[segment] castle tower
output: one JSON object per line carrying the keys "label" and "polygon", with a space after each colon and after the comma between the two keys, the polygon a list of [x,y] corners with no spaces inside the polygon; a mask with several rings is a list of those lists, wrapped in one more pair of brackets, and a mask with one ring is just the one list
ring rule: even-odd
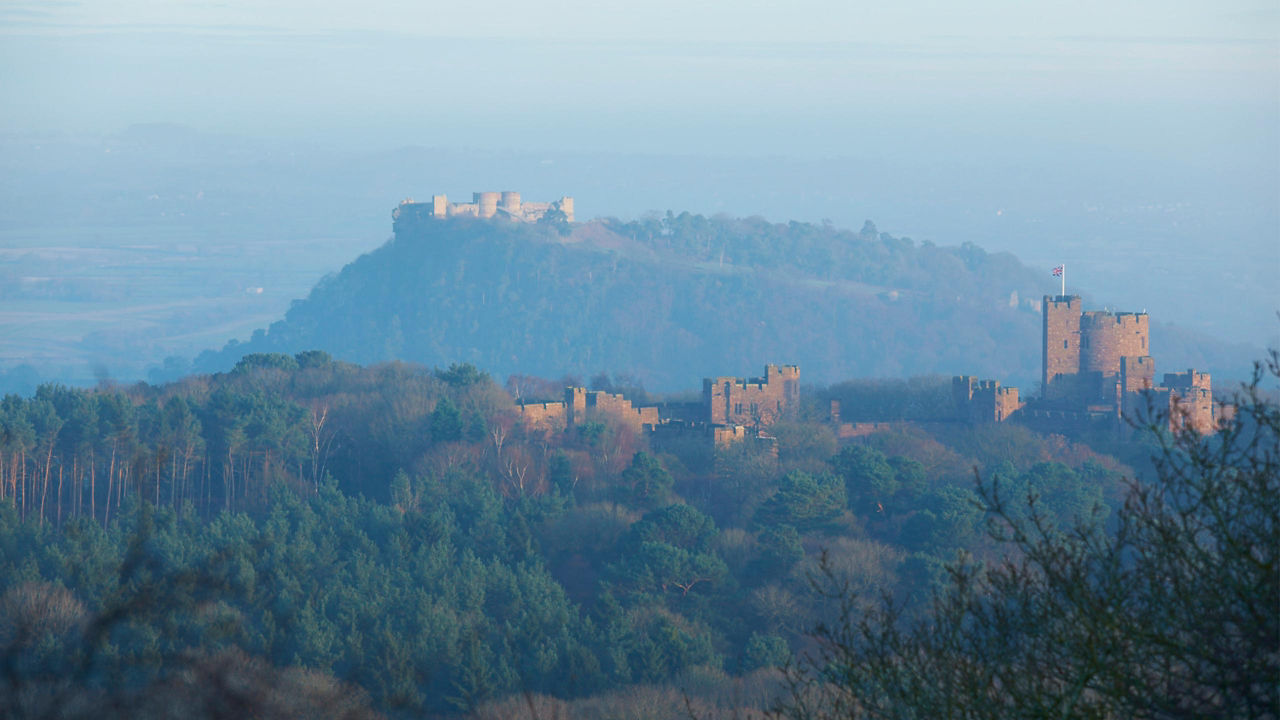
{"label": "castle tower", "polygon": [[499,208],[511,216],[516,217],[520,217],[521,207],[521,197],[519,192],[509,191],[501,192]]}
{"label": "castle tower", "polygon": [[1139,392],[1154,387],[1155,367],[1154,359],[1150,356],[1122,356],[1120,360],[1121,364],[1121,391],[1126,394]]}
{"label": "castle tower", "polygon": [[781,397],[775,401],[776,405],[776,412],[780,416],[790,409],[798,409],[800,389],[799,378],[799,367],[795,365],[766,365],[766,385],[770,387],[782,387]]}
{"label": "castle tower", "polygon": [[963,375],[965,376],[953,376],[952,385],[953,400],[955,405],[957,418],[967,419],[969,414],[969,407],[973,399],[975,391],[980,380],[974,376]]}
{"label": "castle tower", "polygon": [[1121,371],[1121,359],[1127,357],[1140,357],[1149,355],[1149,329],[1148,316],[1144,313],[1113,313],[1102,311],[1085,312],[1080,321],[1081,361],[1080,372],[1099,372],[1104,377],[1118,376]]}
{"label": "castle tower", "polygon": [[477,193],[473,193],[473,202],[477,205],[478,211],[479,218],[491,218],[496,214],[500,198],[500,193],[496,192],[481,192]]}
{"label": "castle tower", "polygon": [[566,387],[565,392],[566,417],[567,427],[572,428],[586,421],[587,389],[579,387]]}
{"label": "castle tower", "polygon": [[1081,297],[1074,296],[1043,296],[1043,354],[1042,397],[1046,400],[1062,399],[1071,395],[1080,367]]}
{"label": "castle tower", "polygon": [[745,425],[763,424],[768,425],[798,410],[800,398],[799,367],[795,365],[767,365],[764,377],[744,378],[729,377],[703,378],[703,402],[707,419],[712,424]]}

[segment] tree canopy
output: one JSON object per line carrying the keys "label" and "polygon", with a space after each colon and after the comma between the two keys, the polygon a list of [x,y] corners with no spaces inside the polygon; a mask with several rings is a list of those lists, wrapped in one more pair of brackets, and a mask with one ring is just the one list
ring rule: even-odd
{"label": "tree canopy", "polygon": [[[909,618],[892,602],[867,610],[846,585],[828,588],[844,610],[833,623],[819,627],[820,650],[794,679],[794,692],[784,714],[794,718],[964,718],[1051,717],[1077,718],[1274,717],[1280,712],[1280,509],[1280,407],[1263,393],[1262,380],[1280,378],[1280,363],[1275,353],[1236,402],[1234,418],[1216,435],[1169,431],[1159,420],[1146,428],[1160,447],[1151,478],[1133,481],[1112,522],[1106,524],[1098,497],[1079,496],[1078,480],[1061,467],[1039,464],[1011,483],[995,474],[979,484],[982,505],[990,519],[989,533],[1008,548],[1004,560],[991,564],[965,560],[950,566],[951,582],[935,596],[930,613]],[[1055,506],[1052,495],[1066,491],[1072,498]],[[1095,512],[1080,512],[1091,501]]]}

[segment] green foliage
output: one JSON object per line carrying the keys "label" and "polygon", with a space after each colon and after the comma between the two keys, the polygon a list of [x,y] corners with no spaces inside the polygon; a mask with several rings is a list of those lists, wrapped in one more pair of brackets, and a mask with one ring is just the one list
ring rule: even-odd
{"label": "green foliage", "polygon": [[832,460],[833,467],[845,481],[850,509],[859,514],[870,514],[878,510],[883,511],[884,503],[891,500],[898,489],[897,472],[883,453],[873,448],[857,444],[844,447]]}
{"label": "green foliage", "polygon": [[616,495],[620,501],[637,508],[654,508],[667,504],[675,481],[654,455],[641,451],[633,456],[630,466],[622,472]]}
{"label": "green foliage", "polygon": [[454,363],[446,370],[436,370],[436,376],[445,383],[455,388],[464,388],[479,384],[486,384],[491,382],[490,376],[473,365],[466,363],[460,364]]}
{"label": "green foliage", "polygon": [[755,670],[763,668],[783,667],[792,660],[790,649],[785,639],[775,634],[766,634],[752,633],[747,645],[743,664],[745,670]]}
{"label": "green foliage", "polygon": [[978,496],[968,489],[947,485],[921,498],[920,508],[907,519],[902,531],[902,541],[910,550],[949,554],[955,549],[969,546],[980,529],[983,513]]}
{"label": "green foliage", "polygon": [[323,368],[331,364],[334,360],[329,353],[318,350],[307,350],[295,354],[294,358],[298,367],[302,369]]}
{"label": "green foliage", "polygon": [[625,614],[617,614],[612,625],[613,640],[610,644],[617,655],[617,668],[624,671],[631,682],[642,683],[660,682],[671,678],[681,671],[691,667],[709,665],[717,668],[722,662],[711,641],[710,629],[678,614],[662,610],[637,609]]}
{"label": "green foliage", "polygon": [[[1168,431],[1167,419],[1159,418],[1145,429],[1159,444],[1154,477],[1132,483],[1115,519],[1104,526],[1100,512],[1080,514],[1093,493],[1080,491],[1077,473],[1055,463],[1038,464],[1017,479],[1030,490],[1024,495],[1007,492],[1006,477],[980,482],[979,491],[994,540],[1007,544],[1001,562],[987,564],[961,559],[948,567],[950,582],[936,595],[929,612],[908,619],[898,604],[869,608],[841,585],[828,598],[841,604],[839,619],[817,630],[822,648],[811,667],[792,678],[795,694],[783,714],[796,718],[961,718],[1060,717],[1064,718],[1273,717],[1280,713],[1280,613],[1280,407],[1261,393],[1262,368],[1237,401],[1236,417],[1213,436]],[[1269,380],[1280,379],[1280,356],[1273,352],[1265,370]]]}
{"label": "green foliage", "polygon": [[761,584],[787,576],[804,555],[801,538],[796,529],[788,524],[779,526],[769,526],[762,529],[759,535],[759,548],[758,556],[752,564],[749,576],[753,581]]}
{"label": "green foliage", "polygon": [[294,357],[281,353],[251,353],[242,357],[235,365],[233,372],[246,373],[256,370],[273,370],[291,371],[299,369],[299,361]]}
{"label": "green foliage", "polygon": [[[368,689],[381,705],[417,711],[450,709],[445,697],[464,698],[467,703],[529,687],[572,694],[600,683],[588,629],[559,586],[539,564],[505,561],[501,529],[483,518],[502,509],[495,497],[459,476],[450,478],[448,491],[420,484],[421,507],[439,508],[464,521],[444,524],[429,542],[413,540],[421,515],[330,494],[305,501],[288,492],[278,492],[269,514],[258,517],[226,514],[208,525],[183,526],[172,512],[153,513],[142,503],[118,533],[106,534],[92,524],[79,524],[49,543],[27,547],[23,554],[36,556],[39,573],[66,583],[74,595],[124,614],[104,638],[101,681],[126,691],[166,677],[165,659],[181,658],[188,647],[231,642],[275,664],[339,670]],[[14,543],[13,533],[41,527],[20,523],[7,505],[1,542]],[[21,585],[23,573],[5,572],[0,594]],[[396,495],[404,502],[413,491],[406,475],[396,481]]]}
{"label": "green foliage", "polygon": [[[1098,513],[1100,518],[1105,518],[1108,509],[1103,502],[1101,484],[1087,481],[1068,466],[1057,462],[1042,462],[1033,466],[1024,473],[1002,486],[1001,491],[1007,498],[1028,498],[1028,506],[1034,501],[1041,511],[1053,517],[1061,527],[1070,527],[1081,521],[1089,519]],[[1019,512],[1021,508],[1011,507],[1010,512]]]}
{"label": "green foliage", "polygon": [[429,417],[429,427],[432,439],[437,442],[453,442],[461,440],[463,436],[463,423],[461,413],[455,404],[447,396],[441,398]]}
{"label": "green foliage", "polygon": [[[289,358],[263,354],[232,373],[192,377],[168,386],[88,390],[43,385],[33,398],[0,398],[0,596],[28,585],[42,598],[63,587],[86,619],[124,608],[93,654],[94,670],[77,682],[93,697],[164,695],[157,684],[191,690],[191,678],[244,680],[238,669],[250,667],[302,697],[312,697],[276,671],[293,667],[326,697],[344,697],[332,677],[365,689],[376,708],[402,716],[468,713],[519,692],[564,698],[723,672],[771,672],[812,622],[831,617],[831,607],[806,596],[807,580],[824,555],[854,587],[912,602],[912,618],[945,575],[941,561],[964,549],[980,560],[998,559],[976,531],[985,517],[966,486],[974,460],[953,448],[998,448],[997,434],[910,430],[872,435],[836,453],[831,431],[795,419],[779,429],[778,456],[761,444],[724,449],[667,447],[657,456],[615,423],[586,423],[569,433],[530,433],[514,422],[511,398],[471,365],[441,371],[400,363],[362,368],[310,351]],[[1063,444],[1031,433],[1018,437],[1020,465],[991,463],[1007,492],[1031,493],[1057,527],[1101,499],[1113,499],[1117,462],[1090,452]],[[54,632],[23,646],[23,679],[77,655],[76,637]],[[616,374],[598,382],[639,388],[635,379]]]}
{"label": "green foliage", "polygon": [[787,525],[802,531],[806,531],[834,528],[835,521],[840,518],[847,503],[845,485],[838,477],[825,472],[816,476],[800,471],[792,471],[782,478],[778,491],[759,508],[754,521],[761,526],[772,526]]}
{"label": "green foliage", "polygon": [[620,543],[620,561],[612,567],[611,573],[621,592],[632,598],[670,594],[682,601],[689,598],[690,593],[719,592],[728,575],[728,568],[709,546],[717,530],[712,519],[687,505],[679,504],[652,511],[632,526]]}
{"label": "green foliage", "polygon": [[673,504],[647,514],[630,528],[629,535],[633,542],[660,542],[693,550],[706,550],[717,532],[714,520],[691,506],[683,504]]}

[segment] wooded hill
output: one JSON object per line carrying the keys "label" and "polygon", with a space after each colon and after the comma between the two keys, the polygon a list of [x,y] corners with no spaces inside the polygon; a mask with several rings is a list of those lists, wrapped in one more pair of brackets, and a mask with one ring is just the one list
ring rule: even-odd
{"label": "wooded hill", "polygon": [[[858,233],[825,225],[669,213],[632,222],[600,220],[573,226],[459,219],[398,223],[394,239],[319,283],[305,300],[297,301],[282,320],[243,343],[233,341],[221,351],[201,354],[193,369],[204,372],[225,371],[246,353],[322,349],[351,362],[370,363],[396,359],[433,365],[469,362],[502,376],[518,373],[552,377],[627,372],[655,390],[693,389],[704,376],[752,374],[769,362],[800,363],[806,381],[833,382],[853,377],[976,374],[1032,390],[1040,375],[1041,296],[1056,289],[1047,272],[1034,272],[1007,253],[991,254],[972,244],[947,248],[880,233],[869,221]],[[1155,323],[1152,344],[1162,368],[1199,367],[1246,377],[1255,353],[1217,349],[1213,343]]]}
{"label": "wooded hill", "polygon": [[610,371],[632,373],[652,389],[695,388],[702,376],[757,373],[766,362],[799,362],[807,380],[965,372],[1028,382],[1039,375],[1039,297],[1050,284],[1007,254],[988,254],[976,246],[938,247],[880,233],[869,222],[859,233],[806,223],[772,224],[760,218],[737,219],[670,214],[632,222],[601,220],[574,226],[530,225],[462,219],[398,225],[394,239],[321,282],[281,320],[248,341],[201,355],[195,367],[203,371],[225,370],[249,352],[294,352],[317,347],[352,362],[367,363],[396,359],[427,364],[472,363],[501,375],[520,373],[554,377]]}

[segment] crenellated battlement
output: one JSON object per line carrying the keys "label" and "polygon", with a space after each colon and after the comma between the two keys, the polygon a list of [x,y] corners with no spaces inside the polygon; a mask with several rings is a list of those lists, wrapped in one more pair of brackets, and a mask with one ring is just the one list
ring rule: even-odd
{"label": "crenellated battlement", "polygon": [[1155,385],[1155,361],[1151,354],[1149,342],[1150,322],[1146,312],[1082,311],[1079,296],[1045,296],[1043,300],[1044,317],[1042,394],[1032,418],[1051,410],[1085,413],[1093,417],[1103,414],[1132,417],[1139,409],[1153,404],[1169,417],[1171,425],[1203,429],[1214,428],[1210,375],[1190,369],[1184,373],[1166,373],[1162,385]]}
{"label": "crenellated battlement", "polygon": [[1023,407],[1018,388],[1010,386],[1003,386],[999,380],[980,380],[974,376],[953,376],[952,386],[957,418],[965,421],[978,423],[993,422],[1003,422]]}
{"label": "crenellated battlement", "polygon": [[722,425],[768,425],[787,415],[795,412],[799,406],[799,367],[795,365],[767,365],[764,377],[757,377],[745,379],[725,376],[704,379],[703,384],[704,405],[707,410],[708,423]]}
{"label": "crenellated battlement", "polygon": [[521,404],[515,407],[524,428],[545,431],[561,431],[607,417],[631,427],[637,431],[657,425],[661,422],[658,408],[653,406],[637,407],[623,395],[570,386],[565,388],[565,401]]}

